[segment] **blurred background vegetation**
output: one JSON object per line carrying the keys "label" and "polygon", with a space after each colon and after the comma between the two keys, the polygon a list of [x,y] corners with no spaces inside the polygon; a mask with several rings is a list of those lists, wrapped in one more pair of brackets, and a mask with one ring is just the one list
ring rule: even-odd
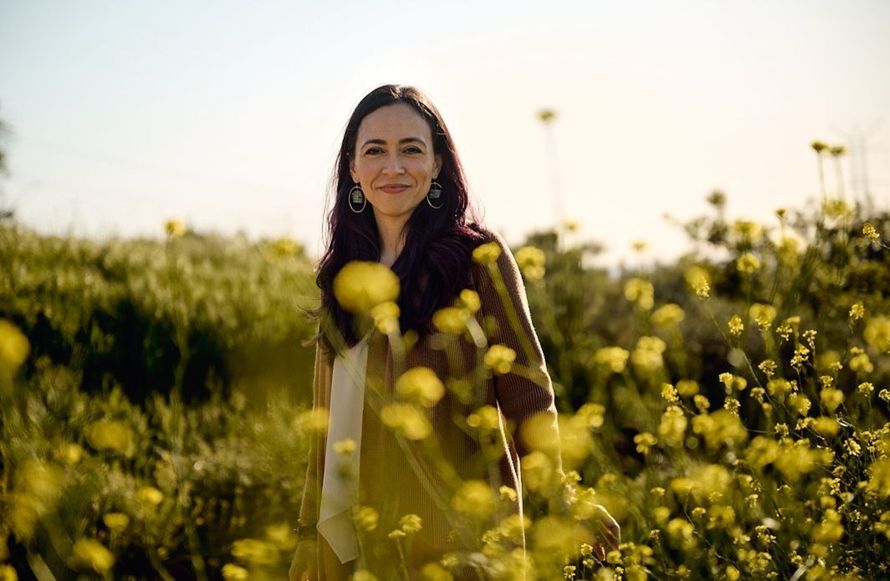
{"label": "blurred background vegetation", "polygon": [[[580,497],[603,503],[622,525],[624,544],[594,574],[581,548],[569,549],[558,573],[570,578],[789,577],[804,570],[812,577],[887,575],[886,548],[890,533],[890,431],[888,420],[890,349],[890,214],[827,196],[814,207],[779,210],[772,225],[726,217],[724,193],[713,192],[702,215],[681,225],[689,235],[691,251],[675,262],[610,271],[594,265],[600,245],[579,239],[574,224],[531,234],[515,252],[525,277],[531,308],[554,382]],[[0,471],[0,577],[50,579],[89,575],[119,578],[282,578],[289,561],[306,463],[313,345],[314,324],[308,312],[318,304],[312,260],[289,239],[255,241],[197,233],[171,219],[164,240],[115,239],[99,241],[36,234],[8,216],[0,224]],[[586,417],[580,435],[571,420]]]}

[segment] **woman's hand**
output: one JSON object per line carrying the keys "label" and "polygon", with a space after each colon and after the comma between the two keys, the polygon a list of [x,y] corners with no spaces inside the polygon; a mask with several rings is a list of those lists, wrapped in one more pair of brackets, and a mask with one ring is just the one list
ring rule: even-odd
{"label": "woman's hand", "polygon": [[305,539],[299,542],[294,553],[289,571],[289,581],[316,581],[318,578],[317,555],[317,540]]}
{"label": "woman's hand", "polygon": [[600,561],[605,561],[608,553],[613,550],[617,550],[620,542],[620,527],[618,523],[602,505],[595,505],[596,513],[591,520],[594,522],[596,539],[593,545],[593,556]]}

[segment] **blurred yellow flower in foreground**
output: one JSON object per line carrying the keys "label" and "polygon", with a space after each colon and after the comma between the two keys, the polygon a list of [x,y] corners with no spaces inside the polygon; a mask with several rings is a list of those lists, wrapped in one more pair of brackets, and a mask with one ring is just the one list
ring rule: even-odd
{"label": "blurred yellow flower in foreground", "polygon": [[766,330],[772,323],[774,321],[777,314],[776,308],[770,304],[754,303],[749,308],[749,315],[762,330]]}
{"label": "blurred yellow flower in foreground", "polygon": [[651,310],[654,305],[654,288],[651,282],[644,279],[635,277],[627,280],[624,286],[624,296],[628,301],[636,304],[641,308],[645,310]]}
{"label": "blurred yellow flower in foreground", "polygon": [[652,323],[657,326],[664,327],[671,327],[677,325],[684,320],[685,314],[683,310],[679,305],[673,303],[669,303],[660,307],[653,312],[651,316]]}
{"label": "blurred yellow flower in foreground", "polygon": [[298,540],[291,527],[284,521],[279,523],[270,525],[265,528],[265,533],[266,539],[281,550],[292,550],[296,545]]}
{"label": "blurred yellow flower in foreground", "polygon": [[400,518],[398,525],[402,531],[407,534],[412,534],[418,532],[422,529],[422,521],[421,517],[415,514],[406,514]]}
{"label": "blurred yellow flower in foreground", "polygon": [[446,307],[434,312],[432,320],[433,324],[439,332],[457,335],[463,332],[469,319],[469,313],[466,309],[455,307]]}
{"label": "blurred yellow flower in foreground", "polygon": [[57,458],[66,464],[73,465],[79,463],[83,456],[83,449],[77,443],[66,443],[59,448],[56,453]]}
{"label": "blurred yellow flower in foreground", "polygon": [[244,562],[254,565],[267,566],[277,564],[279,555],[277,547],[270,543],[262,540],[248,538],[235,541],[232,546],[232,555]]}
{"label": "blurred yellow flower in foreground", "polygon": [[458,512],[478,518],[484,519],[489,517],[495,512],[497,497],[487,482],[480,480],[468,480],[463,483],[451,499],[451,507]]}
{"label": "blurred yellow flower in foreground", "polygon": [[868,466],[868,472],[870,477],[866,486],[867,491],[875,493],[881,498],[887,498],[890,494],[890,458],[885,457],[877,460]]}
{"label": "blurred yellow flower in foreground", "polygon": [[637,452],[644,454],[648,454],[651,447],[657,443],[657,440],[654,435],[649,432],[642,432],[633,437]]}
{"label": "blurred yellow flower in foreground", "polygon": [[495,262],[500,256],[502,252],[500,245],[496,242],[489,242],[479,246],[473,250],[472,255],[473,261],[479,264],[489,264]]}
{"label": "blurred yellow flower in foreground", "polygon": [[760,268],[761,264],[759,259],[751,253],[745,253],[737,259],[736,264],[738,271],[748,274],[754,273]]}
{"label": "blurred yellow flower in foreground", "polygon": [[408,404],[397,403],[386,405],[381,412],[381,419],[382,423],[397,433],[410,440],[422,440],[428,437],[432,431],[432,427],[429,421],[423,413],[416,406]]}
{"label": "blurred yellow flower in foreground", "polygon": [[142,504],[152,508],[158,506],[163,501],[164,497],[163,493],[155,487],[149,486],[144,486],[137,490],[134,495],[135,499]]}
{"label": "blurred yellow flower in foreground", "polygon": [[222,573],[224,581],[245,581],[249,579],[249,572],[243,567],[231,563],[227,563],[222,568]]}
{"label": "blurred yellow flower in foreground", "polygon": [[179,219],[170,219],[165,222],[165,231],[169,239],[173,239],[181,237],[185,235],[187,231],[185,224]]}
{"label": "blurred yellow flower in foreground", "polygon": [[544,252],[540,249],[536,247],[528,245],[518,249],[515,256],[518,266],[527,279],[532,280],[538,280],[544,277],[546,258]]}
{"label": "blurred yellow flower in foreground", "polygon": [[865,328],[863,336],[867,343],[882,353],[890,352],[890,318],[883,316],[870,318]]}
{"label": "blurred yellow flower in foreground", "polygon": [[663,340],[658,337],[652,336],[642,336],[638,340],[635,348],[631,356],[632,363],[636,369],[642,373],[652,373],[663,366],[663,359],[662,355],[666,349],[666,345]]}
{"label": "blurred yellow flower in foreground", "polygon": [[366,506],[361,506],[356,510],[354,518],[356,524],[361,530],[369,532],[374,530],[377,528],[379,520],[379,513],[374,508]]}
{"label": "blurred yellow flower in foreground", "polygon": [[30,346],[27,338],[21,332],[17,326],[4,319],[0,319],[0,372],[7,370],[11,373],[17,370],[26,359],[30,351]]}
{"label": "blurred yellow flower in foreground", "polygon": [[388,335],[395,333],[398,329],[400,310],[397,304],[391,300],[374,306],[370,312],[376,328],[383,334]]}
{"label": "blurred yellow flower in foreground", "polygon": [[488,349],[484,356],[484,362],[487,367],[493,370],[495,374],[502,375],[509,373],[516,358],[516,353],[513,349],[501,344],[495,344]]}
{"label": "blurred yellow flower in foreground", "polygon": [[420,581],[453,581],[454,577],[443,566],[438,563],[426,563],[420,571]]}
{"label": "blurred yellow flower in foreground", "polygon": [[300,428],[305,429],[311,432],[320,433],[326,432],[329,424],[329,411],[323,408],[316,408],[301,413],[297,418],[296,425]]}
{"label": "blurred yellow flower in foreground", "polygon": [[113,565],[114,561],[114,556],[107,548],[97,541],[90,539],[80,539],[74,543],[71,555],[69,559],[69,563],[72,568],[81,571],[92,571],[100,575],[105,575]]}
{"label": "blurred yellow flower in foreground", "polygon": [[0,581],[18,581],[18,577],[16,572],[14,568],[10,565],[4,564],[0,564]]}
{"label": "blurred yellow flower in foreground", "polygon": [[481,300],[478,293],[476,291],[469,289],[463,289],[460,293],[459,298],[461,305],[471,313],[476,313],[481,307]]}
{"label": "blurred yellow flower in foreground", "polygon": [[395,301],[399,295],[399,280],[396,274],[384,265],[377,262],[361,261],[354,261],[345,265],[334,278],[333,289],[336,299],[344,309],[354,313],[369,313],[373,307],[391,301]]}
{"label": "blurred yellow flower in foreground", "polygon": [[630,355],[628,351],[619,347],[605,347],[597,350],[594,356],[594,360],[596,364],[607,368],[614,373],[621,373],[625,370],[627,361]]}
{"label": "blurred yellow flower in foreground", "polygon": [[419,366],[408,370],[397,379],[395,387],[397,393],[401,398],[428,408],[435,406],[445,393],[445,386],[433,370],[427,367]]}
{"label": "blurred yellow flower in foreground", "polygon": [[111,532],[120,533],[126,529],[130,522],[129,516],[123,513],[115,512],[110,512],[103,515],[102,520]]}
{"label": "blurred yellow flower in foreground", "polygon": [[706,299],[710,297],[710,278],[707,271],[703,268],[699,266],[691,266],[684,271],[684,277],[688,285],[696,294],[699,298]]}
{"label": "blurred yellow flower in foreground", "polygon": [[467,425],[483,432],[491,432],[499,428],[500,424],[500,412],[494,407],[486,404],[467,416]]}
{"label": "blurred yellow flower in foreground", "polygon": [[109,450],[120,453],[127,457],[131,457],[135,451],[134,434],[128,425],[124,422],[116,420],[102,419],[88,425],[84,430],[84,435],[91,446],[98,451]]}

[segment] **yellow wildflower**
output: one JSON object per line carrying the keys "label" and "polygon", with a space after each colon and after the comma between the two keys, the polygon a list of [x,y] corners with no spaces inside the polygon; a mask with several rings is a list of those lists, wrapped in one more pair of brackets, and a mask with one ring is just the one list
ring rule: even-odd
{"label": "yellow wildflower", "polygon": [[399,523],[401,530],[407,534],[412,534],[418,532],[422,529],[422,518],[415,514],[406,514],[400,518]]}
{"label": "yellow wildflower", "polygon": [[877,230],[873,224],[867,222],[863,226],[862,230],[862,234],[872,242],[876,242],[880,239],[880,235]]}
{"label": "yellow wildflower", "polygon": [[676,385],[676,389],[681,396],[686,397],[692,396],[699,393],[699,385],[697,381],[687,379],[683,379],[678,381]]}
{"label": "yellow wildflower", "polygon": [[275,565],[278,561],[278,551],[277,547],[266,541],[248,538],[235,541],[232,546],[231,552],[233,556],[242,561],[253,565],[266,566]]}
{"label": "yellow wildflower", "polygon": [[833,413],[844,401],[844,395],[841,390],[832,388],[828,388],[821,390],[820,397],[822,404],[829,412]]}
{"label": "yellow wildflower", "polygon": [[112,532],[119,533],[126,529],[129,524],[130,520],[129,516],[123,513],[115,512],[105,513],[102,518],[104,523]]}
{"label": "yellow wildflower", "polygon": [[133,456],[135,449],[134,434],[128,425],[122,421],[103,419],[89,424],[84,430],[84,434],[88,443],[96,450],[111,450],[122,454],[127,457]]}
{"label": "yellow wildflower", "polygon": [[625,369],[630,353],[626,350],[619,347],[605,347],[597,350],[594,356],[594,360],[596,364],[609,369],[612,373],[622,373]]}
{"label": "yellow wildflower", "polygon": [[672,303],[668,303],[657,309],[652,313],[651,318],[653,324],[660,327],[672,327],[677,325],[684,320],[685,314],[683,310],[679,305]]}
{"label": "yellow wildflower", "polygon": [[355,441],[351,438],[346,438],[338,441],[333,444],[333,448],[337,454],[345,456],[350,455],[355,452],[357,445]]}
{"label": "yellow wildflower", "polygon": [[114,556],[107,548],[96,540],[88,539],[80,539],[74,543],[69,561],[70,566],[76,570],[85,571],[92,571],[100,575],[105,575],[113,565],[114,561]]}
{"label": "yellow wildflower", "polygon": [[428,437],[432,432],[432,427],[429,421],[422,411],[415,406],[410,404],[395,403],[393,404],[388,404],[381,410],[381,420],[383,424],[390,428],[395,432],[410,440],[422,440]]}
{"label": "yellow wildflower", "polygon": [[244,568],[232,563],[227,563],[222,568],[222,576],[225,581],[247,581],[249,578],[249,572]]}
{"label": "yellow wildflower", "polygon": [[470,480],[464,482],[457,491],[451,500],[451,507],[458,512],[484,519],[489,517],[493,514],[496,507],[496,496],[487,482],[480,480]]}
{"label": "yellow wildflower", "polygon": [[0,374],[5,372],[11,377],[27,358],[30,351],[30,345],[28,340],[15,325],[4,319],[0,319]]}
{"label": "yellow wildflower", "polygon": [[185,235],[188,230],[182,220],[178,219],[170,219],[165,222],[165,231],[169,239],[173,239],[181,237]]}
{"label": "yellow wildflower", "polygon": [[143,486],[134,492],[134,498],[143,505],[153,508],[160,504],[163,500],[164,496],[162,492],[156,488],[151,486]]}
{"label": "yellow wildflower", "polygon": [[278,523],[269,525],[265,527],[265,533],[266,539],[281,550],[291,550],[295,548],[298,542],[297,536],[291,527],[285,522]]}
{"label": "yellow wildflower", "polygon": [[664,442],[670,446],[677,447],[682,446],[687,424],[687,420],[681,408],[675,405],[670,405],[663,415],[658,428],[658,432]]}
{"label": "yellow wildflower", "polygon": [[633,437],[636,445],[636,450],[643,454],[648,454],[651,447],[657,443],[657,440],[654,435],[649,432],[642,432]]}
{"label": "yellow wildflower", "polygon": [[884,457],[870,464],[867,469],[869,475],[869,479],[865,489],[868,491],[876,494],[881,498],[887,498],[890,494],[890,458]]}
{"label": "yellow wildflower", "polygon": [[484,265],[493,263],[499,258],[502,252],[500,245],[496,242],[489,242],[479,246],[472,251],[472,258],[474,262]]}
{"label": "yellow wildflower", "polygon": [[684,275],[687,283],[699,298],[706,299],[710,296],[710,278],[707,271],[703,268],[699,266],[691,266],[685,270]]}
{"label": "yellow wildflower", "polygon": [[454,577],[450,572],[441,565],[437,563],[427,563],[421,568],[419,579],[421,581],[453,581]]}
{"label": "yellow wildflower", "polygon": [[478,429],[484,432],[490,432],[499,428],[500,422],[500,412],[494,407],[486,404],[467,416],[467,425],[473,428]]}
{"label": "yellow wildflower", "polygon": [[435,406],[444,395],[445,389],[444,385],[434,371],[427,367],[420,366],[410,369],[400,376],[395,385],[396,392],[402,398],[428,408]]}
{"label": "yellow wildflower", "polygon": [[380,304],[397,300],[399,293],[399,278],[388,268],[379,262],[359,261],[354,261],[345,265],[337,274],[334,279],[333,288],[336,299],[344,309],[354,313],[369,313],[372,308]]}
{"label": "yellow wildflower", "polygon": [[[11,565],[5,564],[0,564],[0,581],[18,581],[18,576],[15,570]],[[6,555],[0,551],[0,558],[6,558]]]}
{"label": "yellow wildflower", "polygon": [[890,351],[890,318],[883,316],[870,318],[864,331],[864,338],[867,343],[879,351],[883,353]]}
{"label": "yellow wildflower", "polygon": [[737,315],[733,315],[728,322],[729,331],[732,336],[740,336],[744,329],[744,325],[741,318]]}
{"label": "yellow wildflower", "polygon": [[626,281],[624,288],[624,295],[627,300],[636,304],[641,308],[645,310],[651,310],[654,305],[654,288],[650,281],[639,278],[632,278]]}
{"label": "yellow wildflower", "polygon": [[630,357],[635,367],[642,373],[650,373],[662,367],[663,365],[663,359],[662,355],[666,349],[666,345],[662,339],[652,336],[643,336],[638,339],[635,349]]}
{"label": "yellow wildflower", "polygon": [[533,246],[523,246],[516,251],[515,258],[517,263],[524,276],[530,280],[538,280],[544,277],[546,257],[543,251]]}
{"label": "yellow wildflower", "polygon": [[393,300],[378,304],[371,308],[370,313],[376,327],[382,334],[389,335],[396,333],[398,329],[400,310],[397,304]]}
{"label": "yellow wildflower", "polygon": [[811,143],[811,147],[817,154],[821,154],[824,151],[828,149],[828,145],[822,141],[816,140]]}
{"label": "yellow wildflower", "polygon": [[869,382],[863,382],[858,385],[857,389],[863,396],[870,397],[874,390],[874,385]]}
{"label": "yellow wildflower", "polygon": [[751,253],[745,253],[738,258],[736,262],[736,267],[739,272],[750,274],[754,273],[760,268],[761,264],[759,259]]}
{"label": "yellow wildflower", "polygon": [[56,457],[66,464],[73,465],[79,463],[83,456],[83,449],[77,443],[65,443],[57,450]]}
{"label": "yellow wildflower", "polygon": [[861,319],[865,316],[865,309],[861,301],[852,305],[849,311],[849,316],[852,322]]}
{"label": "yellow wildflower", "polygon": [[493,370],[496,375],[503,375],[509,373],[516,358],[516,353],[513,349],[501,344],[495,344],[488,349],[484,356],[484,362],[487,367]]}
{"label": "yellow wildflower", "polygon": [[522,477],[523,483],[530,491],[545,491],[550,489],[555,483],[555,478],[556,474],[555,469],[548,455],[540,451],[534,451],[522,458],[521,463]]}
{"label": "yellow wildflower", "polygon": [[329,422],[329,411],[323,408],[316,408],[301,413],[297,418],[296,424],[306,430],[317,433],[323,433],[327,430]]}
{"label": "yellow wildflower", "polygon": [[874,370],[874,366],[866,352],[859,350],[855,351],[851,349],[852,356],[849,362],[849,366],[852,371],[859,373],[870,373]]}
{"label": "yellow wildflower", "polygon": [[743,243],[752,244],[758,241],[761,237],[762,233],[762,229],[760,225],[752,221],[747,220],[737,219],[732,223],[731,228],[735,234]]}
{"label": "yellow wildflower", "polygon": [[466,325],[470,315],[468,311],[462,308],[454,307],[445,307],[435,312],[432,319],[433,324],[439,332],[459,335],[466,329]]}
{"label": "yellow wildflower", "polygon": [[775,319],[777,313],[776,309],[772,305],[759,303],[754,303],[749,308],[749,315],[755,322],[761,330],[767,330]]}
{"label": "yellow wildflower", "polygon": [[373,574],[366,570],[359,570],[354,573],[352,577],[352,581],[378,581],[378,578]]}
{"label": "yellow wildflower", "polygon": [[825,215],[830,219],[839,219],[848,216],[852,213],[852,210],[844,200],[839,198],[832,199],[825,199],[822,204],[822,209]]}
{"label": "yellow wildflower", "polygon": [[357,526],[362,530],[369,532],[374,530],[377,528],[379,520],[379,513],[374,508],[366,506],[361,506],[356,510],[354,518]]}
{"label": "yellow wildflower", "polygon": [[694,404],[697,409],[701,412],[706,412],[710,407],[710,403],[707,397],[700,394],[696,394],[693,399]]}
{"label": "yellow wildflower", "polygon": [[834,418],[822,416],[815,418],[812,426],[815,431],[824,436],[828,437],[832,437],[837,435],[840,429],[838,422]]}
{"label": "yellow wildflower", "polygon": [[302,247],[291,238],[284,236],[278,238],[268,246],[268,251],[275,257],[281,258],[302,253]]}
{"label": "yellow wildflower", "polygon": [[465,309],[471,313],[476,313],[481,307],[481,301],[477,292],[470,289],[463,289],[459,296],[460,303]]}

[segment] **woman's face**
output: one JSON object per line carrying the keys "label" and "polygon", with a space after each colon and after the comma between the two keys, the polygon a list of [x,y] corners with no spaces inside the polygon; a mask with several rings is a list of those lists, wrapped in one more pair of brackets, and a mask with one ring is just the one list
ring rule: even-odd
{"label": "woman's face", "polygon": [[431,130],[425,119],[410,106],[402,102],[382,107],[367,115],[360,123],[357,134],[356,149],[350,163],[350,170],[353,181],[359,184],[373,210],[378,223],[382,220],[397,220],[406,222],[414,210],[424,199],[441,168],[441,156],[434,154]]}

